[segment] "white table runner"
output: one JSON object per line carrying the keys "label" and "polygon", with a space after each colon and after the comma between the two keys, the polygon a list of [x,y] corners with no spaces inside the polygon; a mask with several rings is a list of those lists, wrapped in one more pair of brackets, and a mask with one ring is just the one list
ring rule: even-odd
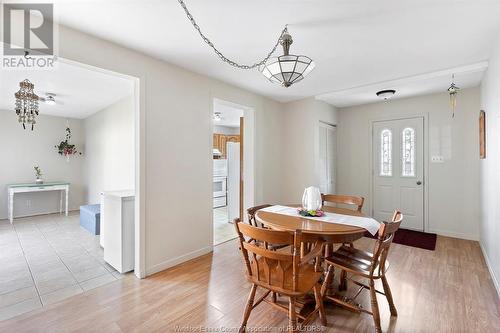
{"label": "white table runner", "polygon": [[[379,229],[380,223],[373,218],[340,214],[325,212],[325,215],[321,217],[304,217],[305,218],[318,221],[330,223],[334,223],[348,225],[364,228],[373,235],[375,235]],[[297,208],[285,206],[275,205],[260,210],[263,211],[279,214],[292,216],[301,217],[298,212]]]}

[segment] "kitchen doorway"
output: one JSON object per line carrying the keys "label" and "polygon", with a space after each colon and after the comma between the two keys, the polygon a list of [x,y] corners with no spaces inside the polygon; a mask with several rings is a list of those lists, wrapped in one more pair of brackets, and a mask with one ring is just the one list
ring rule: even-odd
{"label": "kitchen doorway", "polygon": [[217,245],[237,237],[233,223],[234,219],[242,217],[243,181],[242,177],[243,159],[243,140],[244,118],[244,109],[231,105],[215,99],[213,107],[213,148],[212,152],[213,162],[213,244]]}

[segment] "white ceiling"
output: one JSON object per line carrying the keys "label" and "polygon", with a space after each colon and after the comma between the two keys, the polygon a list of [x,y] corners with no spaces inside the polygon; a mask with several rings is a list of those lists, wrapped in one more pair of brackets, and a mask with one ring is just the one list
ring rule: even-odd
{"label": "white ceiling", "polygon": [[31,70],[27,71],[17,70],[0,70],[0,110],[13,112],[15,103],[14,93],[19,90],[19,82],[28,78],[35,86],[35,92],[39,97],[44,97],[46,93],[55,93],[58,104],[52,106],[40,101],[39,108],[41,114],[71,118],[83,119],[129,95],[133,92],[133,82],[128,79],[99,71],[89,69],[81,66],[58,61],[57,67],[52,70]]}
{"label": "white ceiling", "polygon": [[382,82],[480,62],[489,59],[491,45],[500,27],[500,1],[496,0],[316,0],[256,0],[252,1],[206,0],[185,0],[203,30],[228,57],[243,63],[252,63],[260,59],[270,50],[283,26],[287,23],[294,40],[290,53],[304,54],[316,60],[316,69],[303,81],[289,88],[284,88],[269,83],[256,70],[246,71],[235,69],[220,61],[196,33],[176,0],[54,0],[61,23],[105,39],[110,40],[192,70],[248,89],[281,101],[288,101],[366,85],[367,83]]}
{"label": "white ceiling", "polygon": [[455,76],[454,82],[460,89],[474,87],[479,85],[488,64],[487,62],[482,62],[473,65],[458,67],[431,73],[425,74],[383,82],[375,83],[343,90],[323,94],[316,96],[317,99],[322,100],[338,107],[345,107],[382,101],[375,93],[379,91],[389,89],[393,89],[397,91],[391,99],[395,99],[440,92],[446,92],[451,83],[453,73]]}
{"label": "white ceiling", "polygon": [[238,108],[238,107],[224,101],[216,99],[214,102],[214,106],[213,111],[216,112],[220,112],[222,120],[218,121],[214,121],[214,125],[220,126],[235,127],[240,127],[240,117],[243,117],[244,113],[243,109]]}

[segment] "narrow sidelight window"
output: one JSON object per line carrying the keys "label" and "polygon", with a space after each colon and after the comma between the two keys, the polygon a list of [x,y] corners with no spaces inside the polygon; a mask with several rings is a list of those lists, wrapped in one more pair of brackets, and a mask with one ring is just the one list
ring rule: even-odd
{"label": "narrow sidelight window", "polygon": [[405,128],[402,132],[402,177],[415,177],[415,130],[412,128]]}
{"label": "narrow sidelight window", "polygon": [[388,129],[384,129],[381,133],[381,145],[380,150],[381,154],[380,159],[380,176],[392,176],[392,132]]}

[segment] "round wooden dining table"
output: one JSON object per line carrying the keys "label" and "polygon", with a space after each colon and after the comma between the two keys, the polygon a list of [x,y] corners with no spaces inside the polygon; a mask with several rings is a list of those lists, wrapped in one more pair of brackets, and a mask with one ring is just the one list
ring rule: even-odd
{"label": "round wooden dining table", "polygon": [[[330,222],[324,222],[307,218],[299,215],[293,216],[275,213],[260,210],[256,212],[255,218],[258,222],[271,229],[294,232],[299,229],[306,233],[311,233],[321,235],[324,240],[330,243],[350,243],[363,237],[366,230],[364,228],[342,224],[338,224]],[[361,212],[343,208],[324,206],[321,210],[328,212],[339,214],[355,216],[364,216]],[[293,207],[300,207],[300,205],[287,205]]]}

